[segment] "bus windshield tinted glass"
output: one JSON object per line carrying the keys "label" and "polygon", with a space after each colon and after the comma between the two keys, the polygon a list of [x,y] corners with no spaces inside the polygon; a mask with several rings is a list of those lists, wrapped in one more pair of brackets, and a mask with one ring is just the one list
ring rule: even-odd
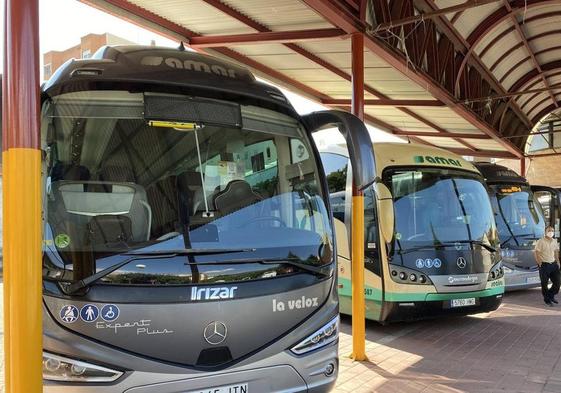
{"label": "bus windshield tinted glass", "polygon": [[491,187],[495,193],[493,200],[494,208],[497,213],[496,220],[500,239],[506,245],[521,245],[542,237],[544,234],[545,224],[543,212],[539,203],[535,197],[529,186],[521,185],[495,185]]}
{"label": "bus windshield tinted glass", "polygon": [[393,170],[385,173],[384,180],[391,190],[394,199],[395,219],[394,250],[396,251],[425,246],[429,247],[456,242],[475,241],[492,246],[496,244],[496,233],[493,215],[487,192],[479,177],[461,171],[428,168],[409,170]]}
{"label": "bus windshield tinted glass", "polygon": [[[45,153],[45,253],[49,264],[74,272],[71,278],[83,277],[117,262],[124,252],[189,249],[240,249],[240,253],[194,256],[189,259],[190,263],[250,258],[276,259],[289,258],[303,263],[322,264],[326,262],[319,257],[325,246],[331,247],[331,230],[322,195],[314,156],[305,133],[297,120],[279,112],[251,105],[241,106],[242,123],[241,127],[159,121],[149,122],[143,118],[143,94],[114,91],[92,91],[59,95],[43,106],[42,142]],[[144,261],[133,265],[154,273],[165,270],[168,275],[182,275],[186,260],[183,256],[176,265],[173,261]]]}

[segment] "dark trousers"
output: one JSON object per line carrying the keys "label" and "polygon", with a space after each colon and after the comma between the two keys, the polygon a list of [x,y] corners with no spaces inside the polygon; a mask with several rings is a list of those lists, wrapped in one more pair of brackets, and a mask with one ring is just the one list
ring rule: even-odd
{"label": "dark trousers", "polygon": [[[539,270],[542,292],[545,302],[551,302],[554,296],[559,293],[561,277],[560,276],[560,271],[559,267],[557,263],[542,263]],[[548,288],[549,279],[552,283],[551,288]]]}

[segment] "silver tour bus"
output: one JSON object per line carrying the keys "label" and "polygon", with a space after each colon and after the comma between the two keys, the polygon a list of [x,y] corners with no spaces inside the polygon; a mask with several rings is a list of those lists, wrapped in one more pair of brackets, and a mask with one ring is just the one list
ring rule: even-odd
{"label": "silver tour bus", "polygon": [[89,60],[69,60],[42,89],[41,139],[43,154],[44,193],[43,198],[44,345],[43,370],[45,392],[199,393],[324,392],[332,388],[338,372],[338,302],[336,284],[335,246],[326,181],[311,132],[336,124],[347,139],[359,187],[363,188],[374,182],[374,159],[370,149],[359,151],[371,142],[364,124],[351,114],[335,111],[319,112],[300,117],[278,89],[257,81],[246,69],[218,59],[179,49],[127,46],[102,48]]}
{"label": "silver tour bus", "polygon": [[490,163],[474,163],[483,175],[488,186],[499,234],[503,266],[505,274],[505,291],[537,287],[541,286],[538,268],[534,255],[534,246],[536,241],[544,235],[545,225],[545,217],[540,203],[526,179],[507,167]]}

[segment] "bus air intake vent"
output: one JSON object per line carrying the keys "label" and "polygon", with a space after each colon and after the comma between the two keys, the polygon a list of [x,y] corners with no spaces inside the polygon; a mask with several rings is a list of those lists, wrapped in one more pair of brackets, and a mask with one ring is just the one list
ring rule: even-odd
{"label": "bus air intake vent", "polygon": [[271,97],[277,100],[284,102],[286,102],[286,98],[281,93],[274,91],[267,91]]}
{"label": "bus air intake vent", "polygon": [[237,127],[241,127],[242,122],[241,117],[241,111],[239,105],[221,101],[208,99],[177,96],[153,95],[145,95],[144,100],[144,116],[146,120],[157,120],[187,122],[201,123]]}
{"label": "bus air intake vent", "polygon": [[197,366],[208,367],[213,367],[222,365],[227,363],[233,360],[231,353],[228,347],[218,347],[216,348],[210,348],[202,350],[199,355],[197,362]]}

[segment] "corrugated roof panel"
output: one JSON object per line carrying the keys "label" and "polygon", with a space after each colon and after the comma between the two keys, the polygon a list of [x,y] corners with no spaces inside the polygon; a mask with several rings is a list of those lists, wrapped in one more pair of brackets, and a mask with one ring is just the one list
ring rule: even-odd
{"label": "corrugated roof panel", "polygon": [[[281,44],[253,44],[251,45],[241,45],[231,48],[242,54],[249,56],[270,56],[291,54],[295,54],[295,52],[289,48]],[[318,69],[322,67],[318,65]]]}
{"label": "corrugated roof panel", "polygon": [[[547,52],[541,54],[537,54],[537,59],[540,63],[541,64],[546,64],[553,61],[558,60],[561,58],[561,47],[559,46],[561,43],[557,42],[557,44],[555,44],[551,43],[548,49],[552,49],[554,47],[559,47],[554,50],[550,50]],[[559,38],[557,38],[558,42]]]}
{"label": "corrugated roof panel", "polygon": [[527,23],[520,22],[520,26],[525,33],[526,38],[530,38],[535,36],[538,34],[548,31],[555,30],[558,26],[561,19],[561,15],[550,15],[549,17],[545,17],[535,20],[533,20]]}
{"label": "corrugated roof panel", "polygon": [[286,69],[282,70],[283,74],[284,74],[292,78],[296,78],[300,81],[305,83],[308,82],[320,82],[336,80],[345,80],[324,68],[314,69],[316,68],[297,68],[295,69]]}
{"label": "corrugated roof panel", "polygon": [[[471,32],[476,27],[484,20],[486,16],[490,14],[496,10],[502,7],[502,2],[498,2],[480,6],[475,7],[465,10],[454,24],[457,30],[466,38]],[[442,7],[446,7],[443,4]]]}
{"label": "corrugated roof panel", "polygon": [[458,148],[465,149],[466,147],[465,145],[453,139],[443,138],[420,137],[420,140],[421,139],[438,147],[445,148]]}
{"label": "corrugated roof panel", "polygon": [[524,63],[514,71],[504,80],[502,84],[508,92],[510,89],[515,82],[516,82],[523,76],[527,73],[533,70],[534,68],[532,63],[528,61]]}
{"label": "corrugated roof panel", "polygon": [[334,27],[302,2],[297,0],[275,0],[275,2],[259,0],[222,0],[227,4],[260,23],[275,31],[326,28]]}
{"label": "corrugated roof panel", "polygon": [[[513,27],[513,25],[510,21],[506,21],[483,37],[476,47],[475,50],[478,55],[496,38],[503,33],[508,29]],[[496,44],[498,47],[505,48],[510,48],[515,44],[519,42],[519,36],[517,32],[513,30],[509,33],[503,36]],[[490,55],[494,52],[498,52],[503,53],[503,51],[496,51],[492,49],[487,51],[487,52],[483,59]]]}
{"label": "corrugated roof panel", "polygon": [[[540,112],[553,104],[553,100],[547,100],[538,106],[533,110],[530,112],[529,113],[529,118],[532,119],[540,113]],[[559,94],[555,96],[558,101],[561,96],[561,94]]]}
{"label": "corrugated roof panel", "polygon": [[[537,52],[545,50],[554,46],[559,46],[559,35],[549,35],[532,41],[532,47],[536,53]],[[561,25],[561,18],[555,25],[551,25],[546,29],[535,29],[541,31],[541,33],[536,33],[536,35],[544,32],[548,32],[554,30],[558,30],[558,26]]]}
{"label": "corrugated roof panel", "polygon": [[532,4],[520,13],[518,17],[520,23],[524,23],[524,20],[529,19],[533,17],[554,11],[559,11],[559,4],[550,4],[556,2],[552,2],[549,4],[543,5],[545,4],[532,5]]}
{"label": "corrugated roof panel", "polygon": [[255,31],[244,24],[230,17],[208,4],[200,0],[129,0],[130,3],[137,5],[153,13],[185,27],[199,34],[231,34],[250,33]]}
{"label": "corrugated roof panel", "polygon": [[326,53],[339,53],[350,56],[351,46],[350,39],[341,39],[336,38],[334,39],[315,41],[304,42],[298,43],[298,45],[309,51],[317,54]]}
{"label": "corrugated roof panel", "polygon": [[[518,97],[517,96],[515,100],[519,106],[524,107],[523,109],[525,110],[529,110],[530,109],[541,100],[550,95],[546,92],[538,94],[535,98],[531,98],[535,95],[533,94],[526,94]],[[543,88],[543,83],[538,84],[535,88]]]}
{"label": "corrugated roof panel", "polygon": [[[314,62],[294,52],[290,53],[274,54],[257,54],[249,55],[250,58],[267,66],[281,72],[286,69],[320,69],[321,67]],[[233,47],[234,50],[244,53],[245,46],[241,46],[239,47]]]}
{"label": "corrugated roof panel", "polygon": [[[372,82],[376,82],[381,81],[385,82],[390,81],[404,81],[403,75],[398,71],[393,68],[389,67],[365,67],[364,73],[365,81]],[[347,73],[351,73],[351,69],[346,69]]]}
{"label": "corrugated roof panel", "polygon": [[398,128],[403,130],[424,131],[430,130],[430,128],[425,124],[395,108],[391,107],[374,107],[370,106],[365,108],[365,113],[375,117]]}
{"label": "corrugated roof panel", "polygon": [[[528,58],[524,64],[521,64],[519,68],[521,69],[525,66],[534,67],[534,64],[528,53],[525,48],[520,48],[513,51],[508,52],[508,56],[498,64],[493,71],[494,75],[496,75],[499,80],[507,73],[511,70],[513,65],[517,64],[527,58]],[[497,58],[503,54],[493,50],[494,54],[493,58],[496,56]],[[517,72],[515,71],[513,74]]]}
{"label": "corrugated roof panel", "polygon": [[505,151],[504,147],[499,143],[491,139],[488,139],[484,140],[466,140],[474,145],[479,149],[484,150],[488,150]]}
{"label": "corrugated roof panel", "polygon": [[418,107],[414,107],[409,109],[426,119],[427,119],[444,129],[449,131],[466,132],[471,132],[471,131],[479,133],[475,127],[459,116],[452,110],[446,107],[426,107],[422,108]]}
{"label": "corrugated roof panel", "polygon": [[332,79],[328,81],[312,81],[306,82],[306,86],[307,85],[326,94],[330,96],[335,95],[340,95],[349,94],[351,87],[351,82],[341,79]]}
{"label": "corrugated roof panel", "polygon": [[[561,84],[561,74],[549,73],[547,78],[550,83],[550,85],[556,85]],[[560,87],[556,88],[559,89],[559,88]]]}

